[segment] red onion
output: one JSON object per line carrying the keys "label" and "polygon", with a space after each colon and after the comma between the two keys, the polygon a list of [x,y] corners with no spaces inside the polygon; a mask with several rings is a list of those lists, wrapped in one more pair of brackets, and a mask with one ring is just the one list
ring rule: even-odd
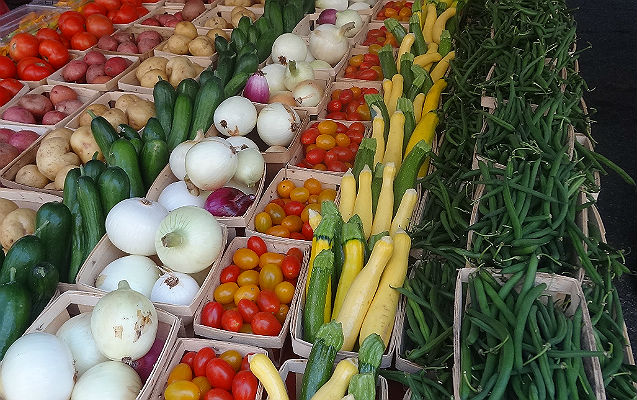
{"label": "red onion", "polygon": [[246,84],[243,92],[243,96],[253,102],[262,103],[267,103],[269,98],[269,88],[267,80],[264,75],[261,71],[257,71],[249,77]]}
{"label": "red onion", "polygon": [[130,360],[130,358],[126,358],[121,361],[133,368],[137,372],[141,379],[144,384],[151,373],[154,366],[157,362],[165,342],[161,339],[157,338],[154,342],[151,348],[146,355],[141,358],[137,360]]}
{"label": "red onion", "polygon": [[229,217],[242,216],[254,201],[255,197],[253,194],[247,195],[235,188],[231,187],[223,187],[212,192],[208,197],[204,206],[205,209],[215,216],[220,217]]}
{"label": "red onion", "polygon": [[317,21],[319,25],[324,24],[335,24],[336,22],[336,16],[337,10],[335,9],[326,9],[321,12]]}

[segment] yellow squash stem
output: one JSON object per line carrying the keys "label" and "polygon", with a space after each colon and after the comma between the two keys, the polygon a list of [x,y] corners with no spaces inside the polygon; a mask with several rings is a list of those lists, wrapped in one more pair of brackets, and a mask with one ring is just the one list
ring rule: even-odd
{"label": "yellow squash stem", "polygon": [[439,53],[435,52],[431,53],[426,53],[415,57],[413,63],[422,67],[424,67],[428,65],[430,65],[435,62],[439,62],[442,58],[442,57]]}
{"label": "yellow squash stem", "polygon": [[427,13],[423,29],[423,34],[425,41],[428,45],[434,42],[433,37],[433,29],[437,16],[436,6],[434,2],[427,3]]}
{"label": "yellow squash stem", "polygon": [[322,219],[322,217],[320,213],[314,210],[310,209],[308,212],[308,217],[309,215],[308,221],[313,231],[317,228],[319,224]]}
{"label": "yellow squash stem", "polygon": [[426,96],[422,111],[422,114],[425,114],[438,108],[442,91],[447,87],[447,83],[444,79],[440,79],[436,81],[430,89]]}
{"label": "yellow squash stem", "polygon": [[407,155],[420,140],[423,140],[427,143],[431,145],[435,134],[435,130],[437,126],[438,122],[438,115],[434,112],[428,112],[422,116],[420,120],[416,126],[408,143],[404,154]]}
{"label": "yellow squash stem", "polygon": [[372,209],[372,194],[371,190],[372,174],[371,169],[366,164],[359,176],[359,186],[354,208],[354,214],[358,214],[362,222],[364,234],[366,239],[370,238],[373,220]]}
{"label": "yellow squash stem", "polygon": [[[372,138],[376,140],[376,149],[374,157],[374,167],[378,162],[383,162],[383,158],[385,150],[384,129],[385,123],[383,118],[379,113],[373,118],[372,129]],[[341,200],[342,198],[342,193],[343,189],[341,187]],[[343,217],[344,220],[347,220],[348,218]]]}
{"label": "yellow squash stem", "polygon": [[391,257],[393,250],[393,241],[390,236],[386,236],[376,242],[369,259],[366,265],[356,277],[352,283],[348,291],[336,321],[341,322],[343,330],[344,340],[341,350],[347,351],[351,351],[354,347],[358,338],[361,326],[378,286],[381,275]]}
{"label": "yellow squash stem", "polygon": [[343,235],[342,240],[343,244],[344,262],[336,293],[332,315],[332,319],[335,319],[339,313],[346,295],[353,281],[363,267],[364,263],[365,241],[357,222],[348,222],[343,227]]}
{"label": "yellow squash stem", "polygon": [[451,51],[438,62],[430,74],[431,78],[434,83],[443,77],[447,71],[450,63],[455,57],[455,51]]}
{"label": "yellow squash stem", "polygon": [[375,333],[379,335],[387,348],[394,325],[395,317],[400,296],[400,294],[395,288],[402,288],[407,273],[409,253],[411,246],[411,240],[408,234],[404,230],[400,230],[393,236],[394,246],[392,256],[383,272],[378,288],[361,327],[359,338],[359,346],[370,334]]}
{"label": "yellow squash stem", "polygon": [[358,359],[354,358],[349,358],[341,361],[337,364],[331,377],[311,398],[311,400],[330,400],[341,399],[345,394],[348,388],[351,378],[358,373]]}
{"label": "yellow squash stem", "polygon": [[447,21],[451,18],[456,15],[456,11],[457,11],[455,7],[451,7],[446,9],[436,20],[433,26],[432,33],[433,42],[440,43],[440,39],[442,32],[445,28]]}
{"label": "yellow squash stem", "polygon": [[[426,98],[424,93],[419,93],[415,98],[413,102],[414,111],[414,115],[416,123],[419,123],[420,120],[422,115],[422,108],[424,104],[425,98]],[[407,154],[406,152],[405,155]]]}
{"label": "yellow squash stem", "polygon": [[256,354],[249,356],[249,362],[250,370],[262,384],[271,400],[289,400],[289,399],[286,387],[278,371],[274,366],[272,362],[266,354]]}
{"label": "yellow squash stem", "polygon": [[[355,178],[350,169],[343,175],[341,180],[340,193],[339,211],[343,220],[347,221],[353,214],[356,195],[356,182]],[[312,210],[309,211],[311,214]]]}
{"label": "yellow squash stem", "polygon": [[390,118],[390,128],[383,158],[383,163],[393,163],[398,170],[402,162],[405,115],[400,111],[395,111]]}
{"label": "yellow squash stem", "polygon": [[396,110],[398,98],[402,97],[403,89],[403,84],[404,82],[402,74],[395,74],[392,78],[392,89],[391,94],[389,99],[389,103],[387,106],[389,115],[392,115]]}
{"label": "yellow squash stem", "polygon": [[383,170],[382,183],[377,205],[376,214],[374,218],[371,235],[375,235],[385,231],[389,231],[393,214],[393,201],[394,197],[393,190],[393,185],[396,172],[396,168],[393,162],[385,163]]}
{"label": "yellow squash stem", "polygon": [[400,62],[402,55],[408,52],[410,52],[412,46],[415,41],[415,35],[412,33],[408,33],[403,39],[400,45],[397,57],[397,69],[400,74],[400,66],[401,62]]}
{"label": "yellow squash stem", "polygon": [[391,96],[392,88],[392,82],[390,78],[385,78],[382,83],[383,95],[383,99],[386,107],[389,107],[389,101]]}
{"label": "yellow squash stem", "polygon": [[418,199],[417,193],[415,189],[411,188],[405,191],[391,225],[390,232],[389,230],[391,236],[395,236],[399,230],[406,230],[409,224],[411,218]]}

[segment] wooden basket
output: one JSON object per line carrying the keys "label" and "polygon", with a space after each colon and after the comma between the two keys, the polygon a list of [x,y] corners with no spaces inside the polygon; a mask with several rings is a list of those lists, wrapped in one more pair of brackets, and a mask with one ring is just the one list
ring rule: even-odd
{"label": "wooden basket", "polygon": [[[596,350],[596,344],[592,329],[591,321],[586,301],[580,285],[576,279],[561,276],[542,273],[537,273],[535,281],[536,285],[544,283],[548,286],[543,295],[549,295],[563,299],[570,295],[570,302],[566,315],[572,315],[580,305],[583,315],[582,338],[582,349],[587,350]],[[453,332],[454,336],[454,363],[453,374],[454,396],[456,400],[460,399],[459,389],[461,380],[461,358],[460,335],[466,297],[463,291],[463,283],[467,283],[470,275],[476,272],[476,268],[464,268],[459,271],[456,283]],[[599,359],[595,357],[583,358],[586,374],[595,394],[597,400],[606,400],[603,381]],[[495,280],[499,280],[499,276],[494,276]],[[519,289],[519,284],[515,289]]]}
{"label": "wooden basket", "polygon": [[[26,333],[41,332],[45,332],[55,334],[64,323],[72,317],[84,312],[90,312],[95,306],[102,296],[97,294],[87,293],[76,291],[69,291],[62,294],[51,303],[44,310],[27,330]],[[182,323],[178,318],[171,314],[161,310],[157,310],[157,314],[159,323],[157,333],[157,337],[165,341],[158,359],[149,377],[135,400],[140,400],[147,399],[149,394],[153,388],[156,377],[161,371],[161,367],[167,362],[170,351],[173,347]]]}
{"label": "wooden basket", "polygon": [[[83,104],[80,108],[57,123],[52,125],[22,123],[1,119],[0,120],[0,124],[11,124],[20,125],[26,127],[29,129],[33,127],[43,127],[49,129],[53,129],[63,127],[75,116],[81,112],[84,108],[98,97],[100,93],[98,91],[84,88],[72,88],[78,93],[78,98]],[[52,85],[42,85],[28,92],[28,94],[40,94],[49,93],[54,86]],[[19,98],[16,96],[6,104],[7,108],[18,104]]]}
{"label": "wooden basket", "polygon": [[[312,14],[307,14],[295,27],[292,32],[293,33],[300,36],[305,37],[309,36],[311,32],[318,26],[317,21],[320,15],[320,11]],[[370,19],[370,14],[364,15],[366,14],[358,13],[361,17],[363,23],[360,31],[354,36],[350,38],[346,38],[351,46],[355,45],[364,40],[367,30],[367,25]]]}
{"label": "wooden basket", "polygon": [[[95,282],[98,276],[108,264],[115,260],[128,255],[129,254],[120,250],[112,244],[107,235],[104,235],[95,247],[91,252],[78,273],[76,280],[79,289],[90,292],[104,294],[105,292],[95,287]],[[181,318],[186,325],[191,324],[195,312],[200,305],[206,294],[211,290],[213,271],[216,270],[226,246],[227,230],[225,226],[221,225],[222,231],[222,244],[220,253],[211,266],[196,274],[190,274],[200,284],[200,288],[191,304],[187,305],[177,305],[154,302],[153,303],[157,308],[165,310]],[[155,262],[161,266],[161,261],[155,256],[153,256]]]}
{"label": "wooden basket", "polygon": [[[382,81],[358,81],[361,82],[366,82],[362,84],[357,84],[353,82],[349,81],[336,81],[331,84],[329,89],[329,93],[327,94],[328,102],[330,101],[331,97],[333,91],[338,90],[349,89],[355,86],[362,88],[373,88],[378,90],[381,97],[383,96]],[[328,112],[325,106],[318,115],[318,120],[326,119]],[[368,121],[358,121],[371,128],[372,121],[370,120]],[[350,123],[355,121],[336,120],[343,123],[349,122]]]}
{"label": "wooden basket", "polygon": [[[214,300],[213,290],[220,285],[219,279],[222,270],[232,263],[232,257],[236,250],[247,246],[248,237],[236,237],[231,241],[220,262],[215,265],[210,274],[210,284],[205,297],[197,310],[194,320],[194,331],[196,335],[222,341],[247,344],[267,349],[281,349],[289,332],[289,328],[297,300],[301,295],[303,285],[297,284],[292,302],[281,331],[278,336],[268,336],[228,331],[207,326],[201,324],[201,316],[203,307],[209,302]],[[309,243],[303,244],[290,243],[282,240],[263,238],[270,251],[286,254],[289,249],[296,247],[303,251],[304,256],[297,282],[304,282],[306,275],[309,261],[310,249]]]}
{"label": "wooden basket", "polygon": [[[136,38],[138,34],[147,31],[155,31],[159,33],[162,38],[162,42],[168,39],[172,35],[173,29],[171,28],[160,28],[152,26],[140,25],[132,25],[127,28],[120,30],[116,33],[132,33]],[[158,47],[161,43],[153,48],[143,53],[130,54],[128,53],[123,53],[115,51],[111,51],[100,49],[95,46],[92,48],[98,50],[106,55],[133,55],[139,57],[141,62],[142,61],[152,56],[156,47]]]}
{"label": "wooden basket", "polygon": [[135,69],[139,63],[139,56],[121,55],[105,54],[106,60],[115,57],[119,57],[127,59],[132,62],[125,70],[116,76],[111,78],[108,82],[100,84],[76,83],[66,82],[62,76],[62,69],[59,70],[50,75],[47,79],[47,83],[50,85],[59,85],[68,86],[74,89],[79,88],[84,88],[104,92],[113,90],[117,88],[118,82],[120,79],[130,71]]}
{"label": "wooden basket", "polygon": [[[161,371],[156,377],[153,383],[151,392],[144,400],[164,400],[164,392],[169,375],[172,370],[181,360],[185,352],[197,352],[202,349],[208,347],[212,348],[217,356],[226,351],[233,350],[237,351],[243,356],[250,354],[268,354],[264,349],[248,345],[229,343],[208,339],[186,338],[177,338],[177,339],[168,356],[165,363],[161,367]],[[263,391],[263,385],[259,382],[256,395],[255,400],[261,399]]]}
{"label": "wooden basket", "polygon": [[[285,361],[279,370],[279,373],[287,388],[290,400],[299,399],[302,383],[303,374],[306,367],[307,361],[306,359],[290,359]],[[379,375],[376,390],[376,400],[389,400],[389,392],[387,380],[383,377]],[[272,400],[269,396],[266,400]]]}

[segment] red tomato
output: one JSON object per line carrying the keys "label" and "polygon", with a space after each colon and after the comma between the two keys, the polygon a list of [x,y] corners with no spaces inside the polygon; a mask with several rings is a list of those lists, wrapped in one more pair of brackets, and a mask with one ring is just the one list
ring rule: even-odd
{"label": "red tomato", "polygon": [[313,236],[313,231],[309,223],[308,224],[307,222],[303,224],[301,233],[305,236],[306,240],[312,240]]}
{"label": "red tomato", "polygon": [[54,29],[48,28],[40,28],[36,34],[35,36],[41,41],[47,39],[59,41],[61,42],[61,40],[60,36]]}
{"label": "red tomato", "polygon": [[234,400],[232,394],[229,393],[229,392],[219,388],[214,388],[207,392],[205,395],[201,400]]}
{"label": "red tomato", "polygon": [[340,101],[345,104],[350,102],[353,99],[354,95],[351,89],[345,89],[341,91],[339,98]]}
{"label": "red tomato", "polygon": [[301,233],[297,232],[290,232],[290,239],[301,240],[306,240],[304,236]]}
{"label": "red tomato", "polygon": [[0,82],[0,87],[7,89],[14,97],[24,86],[21,82],[16,79],[10,78],[5,78],[7,79],[2,79]]}
{"label": "red tomato", "polygon": [[352,143],[359,144],[361,143],[363,137],[363,133],[357,132],[352,132],[350,135],[348,131],[348,136],[349,136]]}
{"label": "red tomato", "polygon": [[259,256],[267,252],[267,246],[263,239],[257,236],[251,236],[248,240],[247,244],[247,248],[253,251]]}
{"label": "red tomato", "polygon": [[188,365],[192,368],[194,361],[195,357],[197,353],[193,351],[191,351],[184,354],[180,362]]}
{"label": "red tomato", "polygon": [[364,88],[363,90],[363,94],[377,94],[379,93],[378,89],[374,88]]}
{"label": "red tomato", "polygon": [[116,24],[127,24],[134,21],[138,18],[138,14],[136,8],[132,6],[124,3],[116,13],[114,18],[112,18],[112,22]]}
{"label": "red tomato", "polygon": [[70,39],[77,34],[85,31],[85,21],[83,17],[78,13],[77,15],[73,14],[64,19],[63,22],[59,22],[59,28],[63,36]]}
{"label": "red tomato", "polygon": [[19,33],[14,36],[11,40],[9,44],[9,53],[12,59],[18,61],[24,58],[29,57],[38,57],[38,52],[39,40],[35,36],[28,33]]}
{"label": "red tomato", "polygon": [[45,39],[40,42],[39,48],[39,52],[43,59],[51,64],[52,67],[56,69],[60,68],[68,62],[70,58],[68,50],[60,41]]}
{"label": "red tomato", "polygon": [[66,21],[67,18],[74,17],[78,17],[83,18],[82,14],[76,11],[67,11],[63,13],[62,13],[58,19],[58,26]]}
{"label": "red tomato", "polygon": [[142,6],[138,6],[137,8],[136,6],[137,13],[137,17],[139,18],[149,13],[149,10]]}
{"label": "red tomato", "polygon": [[2,106],[4,105],[11,100],[13,96],[10,91],[2,87],[0,87],[0,106]]}
{"label": "red tomato", "polygon": [[106,15],[107,11],[105,7],[101,5],[96,2],[94,2],[86,4],[82,10],[82,14],[86,17],[87,17],[94,14],[99,14]]}
{"label": "red tomato", "polygon": [[267,290],[261,290],[257,298],[257,304],[260,310],[265,312],[276,313],[278,310],[280,305],[280,301],[274,292]]}
{"label": "red tomato", "polygon": [[363,55],[364,62],[367,62],[373,65],[379,65],[380,63],[378,55],[370,53]]}
{"label": "red tomato", "polygon": [[101,6],[107,10],[117,10],[119,9],[121,4],[119,0],[96,0],[95,3]]}
{"label": "red tomato", "polygon": [[338,146],[333,149],[336,153],[339,161],[347,162],[351,162],[354,158],[354,155],[348,147],[344,147]]}
{"label": "red tomato", "polygon": [[92,34],[98,38],[112,34],[114,30],[113,24],[109,18],[104,15],[100,14],[94,14],[87,17],[86,24],[87,32]]}
{"label": "red tomato", "polygon": [[349,126],[348,131],[354,133],[354,132],[363,134],[365,130],[365,126],[360,122],[354,122]]}
{"label": "red tomato", "polygon": [[357,151],[359,146],[358,144],[352,142],[352,143],[349,144],[348,147],[353,154],[356,154]]}
{"label": "red tomato", "polygon": [[284,205],[284,210],[287,216],[288,215],[295,215],[300,216],[305,206],[300,202],[296,201],[290,201]]}
{"label": "red tomato", "polygon": [[296,256],[292,255],[287,255],[284,259],[281,266],[282,271],[283,275],[286,279],[293,279],[299,276],[301,266],[301,262]]}
{"label": "red tomato", "polygon": [[336,133],[343,133],[347,132],[348,128],[345,124],[338,122],[337,121],[337,126]]}
{"label": "red tomato", "polygon": [[306,130],[305,130],[301,136],[301,143],[305,145],[314,144],[316,140],[320,133],[317,128],[310,128]]}
{"label": "red tomato", "polygon": [[17,68],[15,64],[9,57],[5,56],[0,56],[0,78],[15,78],[17,74]]}
{"label": "red tomato", "polygon": [[19,76],[23,75],[25,68],[29,65],[43,61],[40,58],[36,57],[26,57],[18,62],[16,68],[17,68],[17,72],[19,79],[23,79]]}
{"label": "red tomato", "polygon": [[329,102],[327,108],[329,112],[336,112],[341,111],[342,107],[342,105],[341,101],[337,100],[333,100]]}
{"label": "red tomato", "polygon": [[379,79],[378,74],[375,70],[371,69],[361,71],[358,77],[358,79],[367,80],[377,80]]}
{"label": "red tomato", "polygon": [[220,281],[223,285],[223,283],[232,282],[236,282],[238,277],[241,272],[241,269],[236,265],[232,264],[222,270],[220,276]]}
{"label": "red tomato", "polygon": [[346,172],[348,169],[347,165],[340,161],[336,160],[336,161],[326,163],[327,167],[330,171],[341,172]]}
{"label": "red tomato", "polygon": [[219,388],[230,391],[232,387],[232,381],[235,375],[235,372],[228,362],[220,358],[216,358],[209,361],[206,367],[206,376],[213,388]]}
{"label": "red tomato", "polygon": [[295,257],[300,261],[298,262],[302,262],[303,258],[304,258],[303,253],[299,248],[295,247],[293,247],[287,251],[286,255]]}
{"label": "red tomato", "polygon": [[341,120],[345,120],[346,118],[346,113],[342,112],[331,112],[326,115],[327,120],[328,119]]}
{"label": "red tomato", "polygon": [[282,329],[282,325],[280,323],[272,313],[266,312],[258,312],[254,317],[251,323],[251,326],[254,333],[259,335],[274,336],[278,335]]}
{"label": "red tomato", "polygon": [[97,37],[89,32],[81,32],[74,35],[71,39],[71,47],[75,50],[85,50],[93,46],[97,43]]}
{"label": "red tomato", "polygon": [[353,102],[348,103],[344,111],[348,114],[356,112],[359,105],[360,104],[356,101],[351,101]]}
{"label": "red tomato", "polygon": [[215,351],[209,347],[205,347],[198,351],[193,360],[192,366],[195,376],[206,376],[206,372],[208,363],[216,357]]}
{"label": "red tomato", "polygon": [[237,305],[237,307],[242,317],[244,322],[250,323],[255,315],[260,311],[258,305],[253,301],[245,298],[241,299]]}
{"label": "red tomato", "polygon": [[206,326],[214,328],[220,328],[221,326],[222,316],[224,312],[223,304],[216,302],[208,302],[202,310],[201,323]]}
{"label": "red tomato", "polygon": [[339,159],[338,154],[336,150],[336,148],[331,148],[333,149],[328,150],[324,158],[324,162],[326,165]]}
{"label": "red tomato", "polygon": [[273,203],[279,205],[280,207],[284,207],[285,203],[283,199],[279,198],[269,201],[271,202],[269,203]]}
{"label": "red tomato", "polygon": [[223,314],[221,320],[221,327],[225,330],[234,332],[238,332],[241,328],[243,321],[241,314],[238,310],[226,310]]}
{"label": "red tomato", "polygon": [[239,371],[234,377],[232,383],[232,394],[235,400],[254,400],[257,392],[258,384],[258,380],[251,371]]}
{"label": "red tomato", "polygon": [[248,359],[250,355],[255,354],[253,353],[248,353],[243,357],[240,370],[243,371],[249,371],[250,369],[249,363]]}
{"label": "red tomato", "polygon": [[[24,65],[23,65],[22,69],[18,65],[19,75],[20,80],[34,81],[38,81],[43,79],[49,76],[54,70],[52,66],[44,61],[37,59],[31,63],[32,58],[29,58],[30,62]],[[21,69],[23,73],[19,73]]]}
{"label": "red tomato", "polygon": [[325,157],[326,153],[327,152],[323,149],[319,148],[314,148],[306,153],[306,160],[313,165],[316,164],[322,163]]}

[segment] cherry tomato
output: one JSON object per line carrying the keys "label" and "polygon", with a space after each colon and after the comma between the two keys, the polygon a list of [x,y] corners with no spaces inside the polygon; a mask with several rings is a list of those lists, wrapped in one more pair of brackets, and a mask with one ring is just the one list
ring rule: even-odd
{"label": "cherry tomato", "polygon": [[360,122],[355,122],[351,124],[348,129],[348,132],[355,133],[359,133],[363,134],[365,130],[365,126]]}
{"label": "cherry tomato", "polygon": [[[339,100],[343,103],[349,103],[354,97],[354,95],[351,89],[345,89],[340,92]],[[363,59],[362,55],[360,58]],[[357,56],[356,56],[354,57],[359,57]]]}
{"label": "cherry tomato", "polygon": [[304,208],[304,207],[303,203],[296,201],[290,201],[285,205],[284,210],[288,217],[291,216],[300,216]]}
{"label": "cherry tomato", "polygon": [[9,57],[5,56],[0,56],[0,78],[15,78],[17,73],[17,68],[15,64]]}
{"label": "cherry tomato", "polygon": [[352,153],[352,154],[356,154],[357,151],[359,146],[355,143],[350,143],[350,145],[348,147]]}
{"label": "cherry tomato", "polygon": [[339,100],[331,100],[328,104],[327,106],[328,112],[337,112],[341,110],[343,105],[342,106],[342,102]]}
{"label": "cherry tomato", "polygon": [[172,369],[167,379],[167,383],[169,384],[176,381],[183,380],[190,381],[193,379],[193,375],[191,367],[187,364],[183,363],[179,363]]}
{"label": "cherry tomato", "polygon": [[342,112],[331,112],[326,115],[326,119],[327,118],[335,120],[346,120],[346,113]]}
{"label": "cherry tomato", "polygon": [[340,133],[335,136],[337,146],[345,147],[349,146],[350,142],[351,142],[350,137],[343,133]]}
{"label": "cherry tomato", "polygon": [[260,311],[259,308],[255,302],[246,298],[244,298],[239,301],[238,306],[238,310],[241,314],[244,322],[250,323],[255,315]]}
{"label": "cherry tomato", "polygon": [[358,144],[356,145],[360,144],[363,138],[363,133],[357,132],[351,132],[350,130],[351,133],[348,132],[348,136],[350,137],[351,143]]}
{"label": "cherry tomato", "polygon": [[221,325],[224,330],[235,332],[238,332],[241,327],[243,323],[242,316],[238,310],[226,310],[222,316]]}
{"label": "cherry tomato", "polygon": [[237,283],[233,282],[228,282],[219,285],[214,291],[214,300],[222,304],[227,304],[232,303],[235,294],[239,289]]}
{"label": "cherry tomato", "polygon": [[238,277],[241,272],[241,269],[236,265],[232,264],[222,270],[220,274],[220,283],[236,282]]}
{"label": "cherry tomato", "polygon": [[192,369],[193,362],[195,357],[197,353],[193,351],[189,351],[191,352],[186,352],[182,357],[181,361],[179,362],[189,365]]}
{"label": "cherry tomato", "polygon": [[88,16],[86,20],[86,28],[88,32],[99,38],[103,36],[109,35],[113,33],[114,29],[113,24],[109,18],[104,15],[100,14],[93,14]]}
{"label": "cherry tomato", "polygon": [[256,252],[250,249],[246,248],[237,249],[233,255],[233,263],[243,270],[254,269],[259,263],[259,257]]}
{"label": "cherry tomato", "polygon": [[322,163],[325,156],[326,151],[324,149],[320,148],[315,148],[311,150],[306,152],[306,160],[311,164],[317,164]]}
{"label": "cherry tomato", "polygon": [[198,386],[192,382],[185,380],[181,380],[170,383],[166,388],[164,392],[165,400],[199,400],[201,395],[200,390]]}
{"label": "cherry tomato", "polygon": [[17,33],[11,40],[9,44],[9,53],[12,59],[18,61],[24,58],[29,57],[37,57],[38,55],[39,40],[35,36],[28,33]]}
{"label": "cherry tomato", "polygon": [[291,248],[287,251],[286,256],[291,256],[296,258],[300,261],[298,262],[302,262],[303,258],[304,258],[303,253],[299,248],[295,247]]}
{"label": "cherry tomato", "polygon": [[319,131],[321,135],[334,135],[336,132],[337,128],[337,124],[335,121],[329,120],[324,120],[319,123],[318,128]]}
{"label": "cherry tomato", "polygon": [[267,230],[266,234],[278,237],[285,238],[289,238],[290,236],[290,231],[284,227],[280,225],[276,225]]}
{"label": "cherry tomato", "polygon": [[281,265],[285,256],[282,254],[271,252],[267,252],[260,257],[259,265],[262,269],[265,265],[269,264],[273,264],[278,266],[282,266]]}
{"label": "cherry tomato", "polygon": [[216,356],[215,352],[212,348],[208,347],[204,347],[198,351],[193,361],[193,366],[192,368],[195,376],[206,376],[206,367],[209,361],[215,358]]}
{"label": "cherry tomato", "polygon": [[379,80],[379,76],[376,70],[372,69],[368,69],[368,70],[361,71],[358,77],[359,79],[372,81]]}
{"label": "cherry tomato", "polygon": [[214,328],[220,328],[221,324],[221,318],[224,311],[223,305],[218,302],[208,302],[202,310],[201,323],[206,326]]}
{"label": "cherry tomato", "polygon": [[[276,285],[275,290],[275,296],[279,299],[280,303],[290,304],[294,295],[295,287],[289,281],[284,281]],[[262,290],[261,294],[264,292]]]}
{"label": "cherry tomato", "polygon": [[276,319],[282,324],[284,324],[286,318],[289,311],[289,305],[285,304],[282,303],[279,308],[279,309],[275,315]]}
{"label": "cherry tomato", "polygon": [[326,164],[320,163],[315,165],[311,168],[315,170],[326,171],[327,169],[325,165]]}
{"label": "cherry tomato", "polygon": [[362,104],[357,107],[355,112],[359,114],[360,118],[363,120],[371,120],[371,115],[369,107],[365,104]]}
{"label": "cherry tomato", "polygon": [[287,215],[283,220],[281,224],[281,226],[287,229],[291,233],[300,232],[302,227],[303,222],[300,217],[301,216],[295,215]]}
{"label": "cherry tomato", "polygon": [[252,301],[256,301],[260,291],[259,286],[252,284],[241,287],[237,290],[234,297],[234,304],[237,305],[241,299],[247,299]]}
{"label": "cherry tomato", "polygon": [[341,161],[336,160],[327,164],[327,166],[330,171],[341,172],[346,172],[348,169],[347,165],[346,165]]}
{"label": "cherry tomato", "polygon": [[336,142],[334,136],[326,134],[322,134],[317,137],[316,142],[317,146],[322,149],[326,150],[330,150],[332,148],[336,145]]}
{"label": "cherry tomato", "polygon": [[259,295],[257,299],[257,304],[260,310],[266,312],[275,313],[279,310],[280,301],[274,292],[266,290],[262,290]]}
{"label": "cherry tomato", "polygon": [[225,361],[232,367],[235,372],[239,371],[241,366],[242,358],[241,354],[238,351],[234,350],[227,350],[220,355],[219,358]]}
{"label": "cherry tomato", "polygon": [[234,377],[232,384],[232,394],[235,400],[254,400],[257,392],[258,384],[258,380],[251,371],[239,371]]}
{"label": "cherry tomato", "polygon": [[301,136],[301,143],[305,145],[314,144],[316,139],[320,133],[319,132],[317,128],[310,128],[306,130],[305,130]]}
{"label": "cherry tomato", "polygon": [[245,355],[244,355],[241,363],[241,367],[240,370],[245,371],[247,370],[248,372],[250,369],[248,357],[251,355],[255,353],[249,353]]}
{"label": "cherry tomato", "polygon": [[369,53],[364,55],[364,62],[367,62],[372,64],[373,65],[379,65],[380,63],[378,55],[374,54],[369,54]]}
{"label": "cherry tomato", "polygon": [[97,38],[94,34],[87,32],[80,32],[72,36],[71,41],[71,47],[75,50],[85,50],[97,44]]}
{"label": "cherry tomato", "polygon": [[[29,57],[20,61],[17,66],[18,72],[18,77],[23,80],[32,81],[38,81],[43,79],[47,77],[54,72],[54,69],[51,65],[44,61],[33,57]],[[20,64],[25,61],[28,61],[23,64]]]}
{"label": "cherry tomato", "polygon": [[302,233],[306,239],[307,240],[312,240],[313,236],[313,231],[309,223],[305,222],[303,225],[302,229]]}
{"label": "cherry tomato", "polygon": [[220,388],[213,388],[205,394],[205,396],[200,400],[234,400],[233,396],[229,392],[224,390]]}
{"label": "cherry tomato", "polygon": [[290,232],[290,236],[289,237],[290,239],[299,240],[305,240],[305,237],[299,232]]}
{"label": "cherry tomato", "polygon": [[352,121],[358,121],[362,120],[361,116],[357,113],[356,112],[352,112],[347,114],[347,120]]}
{"label": "cherry tomato", "polygon": [[336,191],[333,189],[324,189],[319,196],[319,204],[323,202],[324,201],[334,201],[336,196]]}
{"label": "cherry tomato", "polygon": [[308,199],[310,194],[308,189],[304,187],[296,187],[290,194],[290,196],[291,200],[300,202],[301,203],[306,203]]}
{"label": "cherry tomato", "polygon": [[208,380],[205,376],[201,376],[199,377],[195,377],[191,382],[197,385],[199,389],[201,394],[204,394],[208,392],[208,391],[212,389],[212,387]]}
{"label": "cherry tomato", "polygon": [[335,147],[334,149],[338,157],[338,160],[344,162],[349,162],[353,161],[355,156],[348,147],[342,147],[338,146],[340,147]]}
{"label": "cherry tomato", "polygon": [[275,336],[279,334],[282,328],[281,324],[272,313],[266,312],[258,312],[254,317],[251,323],[252,330],[256,334],[268,336]]}
{"label": "cherry tomato", "polygon": [[270,215],[273,225],[277,225],[280,224],[283,219],[286,215],[282,205],[277,204],[273,202],[270,202],[265,208],[265,212],[266,212]]}
{"label": "cherry tomato", "polygon": [[270,216],[267,212],[259,212],[255,217],[255,228],[258,232],[265,233],[272,225],[272,220]]}
{"label": "cherry tomato", "polygon": [[329,164],[335,161],[338,161],[338,155],[337,151],[333,148],[327,152],[325,159],[325,164],[329,166]]}
{"label": "cherry tomato", "polygon": [[232,387],[232,380],[236,372],[228,362],[220,358],[216,358],[211,360],[210,360],[206,368],[206,375],[211,385],[215,388],[220,388],[229,391]]}
{"label": "cherry tomato", "polygon": [[101,6],[107,10],[116,10],[120,8],[121,4],[122,3],[118,0],[95,0],[95,4],[96,3]]}
{"label": "cherry tomato", "polygon": [[267,246],[264,240],[261,238],[257,236],[252,236],[248,239],[247,244],[247,248],[251,250],[256,253],[259,257],[263,254],[267,252]]}
{"label": "cherry tomato", "polygon": [[283,276],[287,279],[293,279],[299,276],[301,266],[301,262],[296,256],[292,255],[287,255],[284,259],[281,268]]}
{"label": "cherry tomato", "polygon": [[288,180],[282,180],[277,186],[277,191],[278,195],[282,198],[289,198],[289,193],[295,188],[295,184],[292,181]]}
{"label": "cherry tomato", "polygon": [[258,284],[259,274],[259,272],[255,270],[247,270],[242,272],[239,276],[237,280],[237,284],[241,287],[248,285],[254,285]]}
{"label": "cherry tomato", "polygon": [[266,264],[261,270],[259,274],[259,285],[262,290],[266,290],[273,291],[276,285],[282,281],[283,281],[283,275],[280,266],[275,264]]}

